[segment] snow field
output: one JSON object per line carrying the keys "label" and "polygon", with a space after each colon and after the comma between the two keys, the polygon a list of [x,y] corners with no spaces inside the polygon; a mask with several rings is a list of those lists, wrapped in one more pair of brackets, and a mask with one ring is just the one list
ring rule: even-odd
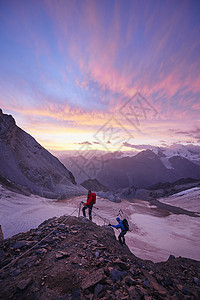
{"label": "snow field", "polygon": [[[200,260],[200,241],[199,237],[200,227],[200,218],[196,218],[183,215],[174,215],[172,214],[167,217],[156,211],[155,207],[151,207],[148,202],[135,199],[133,203],[126,201],[119,203],[115,203],[105,199],[97,197],[97,202],[93,209],[93,222],[101,225],[105,225],[109,223],[113,224],[117,224],[116,217],[121,209],[124,215],[118,216],[127,218],[130,224],[131,231],[126,234],[126,242],[133,254],[143,259],[149,259],[155,262],[167,260],[170,254]],[[13,193],[5,189],[0,186],[0,222],[5,238],[11,237],[12,235],[29,230],[36,227],[45,220],[54,216],[69,215],[73,213],[74,216],[78,216],[78,208],[81,201],[85,201],[85,197],[78,197],[61,202],[57,202],[33,195],[29,197]],[[194,197],[192,204],[196,207],[199,205],[198,197]],[[121,231],[114,229],[117,237]],[[177,202],[183,197],[178,197],[173,199]],[[198,191],[192,191],[192,193],[198,193]]]}

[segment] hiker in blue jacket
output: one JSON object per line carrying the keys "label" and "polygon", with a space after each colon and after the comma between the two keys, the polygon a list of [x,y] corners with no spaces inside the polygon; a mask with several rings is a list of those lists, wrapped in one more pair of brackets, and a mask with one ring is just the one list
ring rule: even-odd
{"label": "hiker in blue jacket", "polygon": [[[113,225],[109,224],[108,226],[111,226],[117,229],[119,229],[120,227],[121,231],[121,232],[118,237],[119,241],[121,244],[122,245],[126,245],[125,242],[125,237],[124,237],[127,232],[125,229],[125,228],[122,221],[118,216],[116,219],[118,223],[118,225]],[[123,238],[123,242],[122,240]]]}

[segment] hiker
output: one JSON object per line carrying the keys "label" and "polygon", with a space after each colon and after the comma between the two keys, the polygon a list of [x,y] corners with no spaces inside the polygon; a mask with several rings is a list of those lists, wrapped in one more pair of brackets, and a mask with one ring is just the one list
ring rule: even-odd
{"label": "hiker", "polygon": [[92,210],[93,206],[96,202],[96,194],[91,192],[91,190],[88,190],[87,202],[86,203],[82,202],[81,203],[85,206],[82,208],[83,216],[86,217],[85,211],[88,207],[89,211],[89,219],[92,220]]}
{"label": "hiker", "polygon": [[[124,226],[123,222],[118,216],[116,219],[118,223],[118,225],[113,225],[109,224],[108,226],[111,226],[117,229],[119,229],[120,227],[121,231],[121,232],[118,237],[119,241],[121,244],[122,245],[126,245],[125,242],[125,237],[124,237],[127,232],[127,231]],[[122,240],[123,238],[123,242]]]}

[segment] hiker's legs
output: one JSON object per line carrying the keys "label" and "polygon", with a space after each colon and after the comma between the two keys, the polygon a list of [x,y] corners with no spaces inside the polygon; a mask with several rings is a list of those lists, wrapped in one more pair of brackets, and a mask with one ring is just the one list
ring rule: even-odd
{"label": "hiker's legs", "polygon": [[125,233],[121,232],[118,238],[120,243],[121,243],[122,246],[124,244],[125,246],[125,239],[124,234],[125,236],[126,232]]}
{"label": "hiker's legs", "polygon": [[125,236],[126,232],[124,233],[122,233],[123,244],[126,245],[125,242]]}
{"label": "hiker's legs", "polygon": [[89,204],[91,205],[88,205],[89,211],[89,219],[92,220],[92,210],[93,204]]}
{"label": "hiker's legs", "polygon": [[121,234],[123,233],[120,233],[118,237],[120,244],[123,245],[122,239],[122,235]]}
{"label": "hiker's legs", "polygon": [[87,209],[87,208],[86,204],[82,209],[83,215],[85,218],[86,216],[85,210]]}
{"label": "hiker's legs", "polygon": [[83,216],[86,217],[86,215],[85,211],[88,207],[89,211],[89,219],[92,220],[92,210],[93,204],[89,204],[91,205],[85,205],[82,210],[83,212]]}

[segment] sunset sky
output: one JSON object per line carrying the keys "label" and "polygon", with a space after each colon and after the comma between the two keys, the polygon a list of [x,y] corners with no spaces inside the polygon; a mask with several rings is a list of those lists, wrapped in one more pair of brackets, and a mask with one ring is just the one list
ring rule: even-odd
{"label": "sunset sky", "polygon": [[186,143],[200,144],[200,0],[166,0],[131,1],[125,0],[114,1],[108,0],[90,1],[82,0],[0,0],[0,106],[4,113],[12,114],[18,125],[36,138],[45,148],[57,150],[79,149],[130,150],[129,145],[149,144],[154,145],[169,145],[173,143]]}

